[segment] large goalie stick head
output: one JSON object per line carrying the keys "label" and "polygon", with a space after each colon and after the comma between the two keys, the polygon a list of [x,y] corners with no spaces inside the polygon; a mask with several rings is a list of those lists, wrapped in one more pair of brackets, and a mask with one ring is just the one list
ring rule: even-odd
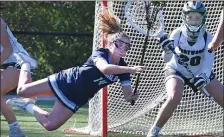
{"label": "large goalie stick head", "polygon": [[[140,63],[140,65],[143,65],[144,56],[145,54],[148,37],[151,36],[159,37],[164,34],[164,25],[162,11],[163,7],[165,4],[164,2],[160,2],[142,1],[128,1],[125,7],[125,15],[127,19],[129,24],[136,30],[141,33],[145,35],[145,39],[142,51],[142,55]],[[138,74],[136,81],[136,85],[134,91],[134,95],[137,91],[138,86],[140,79],[140,74]],[[131,103],[131,105],[134,105],[135,103],[134,99]]]}
{"label": "large goalie stick head", "polygon": [[155,37],[159,37],[164,34],[164,25],[163,8],[165,6],[165,2],[161,2],[143,1],[128,1],[125,7],[125,17],[126,17],[128,22],[134,29],[143,34],[148,36]]}
{"label": "large goalie stick head", "polygon": [[[147,44],[148,36],[152,37],[156,37],[158,39],[162,36],[164,35],[164,26],[163,7],[165,6],[165,2],[161,2],[157,1],[158,2],[144,1],[128,1],[125,7],[125,15],[129,24],[137,31],[145,35],[146,37],[143,50],[142,52],[142,56],[140,64],[142,66],[144,57],[146,45]],[[186,69],[191,75],[193,78],[194,76],[194,75],[187,65],[186,67],[185,62],[182,62],[180,58],[176,52],[175,51],[173,47],[169,46],[169,48],[178,59],[179,61]],[[136,93],[140,77],[140,74],[138,74],[134,91],[134,93]],[[212,100],[213,100],[213,96],[212,98],[209,93],[203,88],[204,93]],[[134,105],[135,101],[133,100],[130,105]]]}

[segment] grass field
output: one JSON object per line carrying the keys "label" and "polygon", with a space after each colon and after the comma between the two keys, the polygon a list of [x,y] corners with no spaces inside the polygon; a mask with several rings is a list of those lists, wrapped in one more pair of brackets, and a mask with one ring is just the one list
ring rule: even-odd
{"label": "grass field", "polygon": [[[57,130],[55,131],[48,131],[43,128],[36,120],[32,115],[25,111],[14,110],[16,116],[18,121],[19,121],[21,127],[24,131],[26,135],[26,137],[93,137],[91,136],[85,135],[81,135],[64,133],[63,130],[63,129],[67,128],[72,127],[75,122],[75,118],[76,120],[76,127],[83,127],[87,125],[88,109],[88,107],[86,106],[81,108],[80,108],[78,112],[71,117],[64,125]],[[1,116],[1,137],[8,137],[8,130],[9,130],[7,122],[3,116]],[[50,111],[52,107],[54,102],[52,101],[39,101],[38,100],[37,105],[47,111]],[[144,137],[146,136],[135,135],[119,134],[115,133],[111,134],[110,132],[109,137]]]}

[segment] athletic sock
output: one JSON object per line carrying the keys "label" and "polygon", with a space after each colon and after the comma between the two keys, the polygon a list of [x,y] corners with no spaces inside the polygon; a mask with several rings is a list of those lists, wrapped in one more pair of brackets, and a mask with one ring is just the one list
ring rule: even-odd
{"label": "athletic sock", "polygon": [[8,124],[10,129],[11,128],[12,128],[16,126],[19,126],[19,123],[16,121],[10,124]]}
{"label": "athletic sock", "polygon": [[29,104],[26,106],[26,110],[33,115],[34,115],[34,111],[35,111],[40,108],[38,107],[34,104]]}
{"label": "athletic sock", "polygon": [[21,67],[21,71],[31,72],[31,68],[29,63],[23,63]]}

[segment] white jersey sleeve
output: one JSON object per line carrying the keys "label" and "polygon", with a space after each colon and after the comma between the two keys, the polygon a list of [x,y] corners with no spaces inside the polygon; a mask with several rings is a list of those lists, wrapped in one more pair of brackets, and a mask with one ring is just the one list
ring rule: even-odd
{"label": "white jersey sleeve", "polygon": [[[188,36],[183,31],[183,27],[178,27],[180,28],[175,29],[170,36],[170,40],[172,40],[174,44],[175,50],[182,62],[184,62],[195,76],[199,75],[202,73],[206,73],[207,77],[208,75],[209,77],[212,70],[214,57],[214,53],[212,53],[212,54],[208,52],[208,45],[212,38],[211,34],[207,32],[207,37],[205,38],[204,39],[205,33],[203,32],[200,33],[196,42],[194,45],[190,45],[187,40]],[[192,78],[191,74],[189,73],[187,69],[183,66],[175,55],[173,55],[169,62],[166,63],[166,65],[165,69],[173,69],[180,72],[181,74],[187,78]]]}
{"label": "white jersey sleeve", "polygon": [[180,28],[176,28],[175,31],[174,29],[170,35],[170,40],[173,41],[174,47],[174,48],[178,45],[180,38],[181,32],[181,28],[179,27]]}

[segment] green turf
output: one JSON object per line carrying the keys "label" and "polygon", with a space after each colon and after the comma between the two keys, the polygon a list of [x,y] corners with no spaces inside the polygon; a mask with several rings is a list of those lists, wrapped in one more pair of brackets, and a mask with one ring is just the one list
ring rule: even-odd
{"label": "green turf", "polygon": [[[80,108],[78,112],[73,115],[64,125],[55,131],[48,131],[43,128],[36,120],[32,115],[27,112],[23,111],[15,110],[14,108],[14,111],[18,121],[19,122],[21,127],[24,131],[26,135],[26,137],[93,137],[91,136],[85,135],[81,135],[64,133],[63,130],[63,129],[67,128],[72,127],[75,122],[75,118],[76,120],[76,127],[83,127],[87,125],[88,112],[88,108],[89,107],[85,106],[81,108]],[[1,116],[1,137],[7,137],[8,135],[8,130],[9,130],[7,122],[3,116]],[[52,107],[54,102],[46,101],[39,101],[38,100],[37,105],[47,111],[50,111]],[[115,133],[111,134],[110,132],[109,137],[144,137],[146,136],[135,135],[119,134]]]}

